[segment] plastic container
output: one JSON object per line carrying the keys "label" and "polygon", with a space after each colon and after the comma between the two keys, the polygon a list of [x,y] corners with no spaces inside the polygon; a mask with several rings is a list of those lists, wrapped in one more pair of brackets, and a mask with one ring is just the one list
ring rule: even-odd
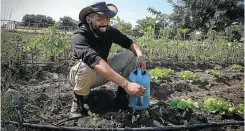
{"label": "plastic container", "polygon": [[142,74],[142,70],[141,68],[137,68],[137,69],[131,72],[128,79],[129,79],[129,81],[140,84],[142,86],[146,89],[144,93],[144,96],[138,97],[134,96],[130,96],[129,99],[129,103],[132,108],[136,110],[143,110],[149,107],[150,101],[150,75],[148,71],[146,70],[145,69],[143,73]]}

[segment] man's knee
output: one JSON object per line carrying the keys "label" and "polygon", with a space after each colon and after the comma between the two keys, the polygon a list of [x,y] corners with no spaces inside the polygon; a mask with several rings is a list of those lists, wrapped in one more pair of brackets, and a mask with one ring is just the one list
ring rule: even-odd
{"label": "man's knee", "polygon": [[126,50],[124,53],[125,56],[128,61],[136,62],[136,58],[137,58],[135,54],[131,51],[130,50]]}
{"label": "man's knee", "polygon": [[87,95],[89,92],[91,87],[94,83],[96,78],[96,74],[89,66],[82,62],[81,62],[73,67],[72,66],[71,72],[70,79],[74,87],[73,89],[76,94],[81,95]]}

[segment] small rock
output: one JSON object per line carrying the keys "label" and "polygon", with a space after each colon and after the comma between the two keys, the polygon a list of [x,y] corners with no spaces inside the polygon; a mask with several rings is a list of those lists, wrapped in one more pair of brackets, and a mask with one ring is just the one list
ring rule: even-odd
{"label": "small rock", "polygon": [[52,73],[52,79],[54,80],[58,80],[59,79],[59,75],[56,73]]}
{"label": "small rock", "polygon": [[191,90],[186,81],[180,81],[176,83],[172,86],[176,89],[175,90],[180,92],[184,90],[186,90],[191,91]]}
{"label": "small rock", "polygon": [[233,74],[229,77],[232,79],[242,80],[243,78],[243,74],[241,73],[237,74]]}
{"label": "small rock", "polygon": [[151,99],[150,101],[150,105],[153,105],[159,102],[159,100],[155,99]]}
{"label": "small rock", "polygon": [[61,109],[62,108],[58,107],[55,106],[51,108],[51,112],[55,114],[58,114]]}
{"label": "small rock", "polygon": [[201,87],[202,88],[206,88],[209,84],[208,80],[206,79],[201,78],[200,88]]}
{"label": "small rock", "polygon": [[37,80],[35,79],[31,79],[30,78],[29,83],[34,84],[38,83],[37,82]]}
{"label": "small rock", "polygon": [[213,83],[208,83],[210,84],[206,87],[209,88],[213,88],[211,87],[215,86],[219,84],[215,83],[211,82]]}
{"label": "small rock", "polygon": [[219,65],[215,65],[214,69],[217,70],[221,70],[223,67]]}
{"label": "small rock", "polygon": [[168,84],[166,83],[161,83],[160,86],[163,87],[168,87]]}
{"label": "small rock", "polygon": [[6,92],[6,94],[17,94],[19,92],[17,90],[9,88]]}
{"label": "small rock", "polygon": [[155,120],[153,120],[153,124],[157,127],[163,126],[161,123]]}

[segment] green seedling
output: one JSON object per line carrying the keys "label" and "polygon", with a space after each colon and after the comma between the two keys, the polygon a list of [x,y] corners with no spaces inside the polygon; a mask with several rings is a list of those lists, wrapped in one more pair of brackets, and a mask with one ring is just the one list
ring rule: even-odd
{"label": "green seedling", "polygon": [[207,70],[207,73],[212,75],[216,77],[219,77],[220,75],[220,73],[214,70]]}
{"label": "green seedling", "polygon": [[180,72],[180,78],[187,81],[188,82],[195,83],[199,83],[200,82],[200,78],[194,73],[189,71],[183,71],[185,72]]}
{"label": "green seedling", "polygon": [[232,69],[234,70],[238,70],[241,71],[245,68],[244,67],[240,65],[234,64],[233,66],[232,64]]}
{"label": "green seedling", "polygon": [[96,117],[97,115],[97,114],[90,111],[88,111],[88,115],[91,117]]}
{"label": "green seedling", "polygon": [[244,106],[243,104],[238,104],[240,105],[236,106],[232,103],[224,100],[222,99],[220,99],[208,98],[204,100],[203,109],[204,111],[208,111],[212,113],[217,113],[224,116],[232,116],[236,114],[241,115],[243,114]]}
{"label": "green seedling", "polygon": [[131,122],[132,124],[138,121],[143,118],[149,118],[150,116],[149,112],[146,110],[139,111],[133,110]]}
{"label": "green seedling", "polygon": [[98,128],[98,122],[97,124],[98,117],[99,115],[90,111],[88,111],[88,114],[91,118],[92,116],[92,125],[95,127],[93,128]]}
{"label": "green seedling", "polygon": [[244,104],[238,104],[236,114],[243,116],[244,114]]}
{"label": "green seedling", "polygon": [[161,68],[156,68],[154,69],[150,69],[149,72],[151,74],[151,78],[154,82],[154,80],[165,79],[165,80],[170,78],[171,75],[175,73],[175,71],[171,69],[164,68],[160,69]]}
{"label": "green seedling", "polygon": [[199,108],[199,103],[197,102],[192,101],[192,99],[188,98],[190,99],[184,100],[186,99],[175,99],[171,101],[170,106],[172,109],[176,109],[187,110],[187,111],[194,108]]}

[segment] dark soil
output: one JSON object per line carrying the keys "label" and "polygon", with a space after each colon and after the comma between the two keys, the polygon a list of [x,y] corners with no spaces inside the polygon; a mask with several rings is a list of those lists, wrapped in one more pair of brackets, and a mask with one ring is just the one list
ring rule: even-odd
{"label": "dark soil", "polygon": [[[236,104],[244,103],[244,74],[240,71],[233,71],[231,68],[231,64],[208,62],[157,62],[148,64],[148,69],[160,67],[170,68],[178,72],[168,80],[163,80],[159,83],[151,82],[151,105],[147,110],[139,112],[131,110],[116,110],[114,103],[117,87],[114,83],[109,83],[100,87],[94,88],[88,96],[87,102],[93,114],[79,119],[76,121],[75,125],[79,127],[115,128],[118,127],[153,127],[173,125],[196,124],[200,123],[215,122],[242,121],[245,119],[239,116],[234,116],[229,118],[216,114],[205,112],[200,109],[196,109],[192,111],[184,112],[171,109],[169,105],[170,101],[175,98],[191,98],[195,101],[202,103],[205,98],[209,97],[218,98],[222,98]],[[47,121],[51,123],[56,124],[68,119],[73,95],[72,88],[67,80],[67,74],[69,70],[69,66],[64,66],[58,67],[49,66],[38,70],[36,79],[32,79],[27,82],[15,83],[12,90],[16,90],[24,96],[26,105],[26,109],[34,112],[47,120],[45,122],[34,114],[26,114],[24,118],[26,122],[29,122],[41,124],[49,124]],[[197,84],[192,84],[180,79],[179,74],[180,71],[185,71],[187,70],[195,72],[201,79],[201,83]],[[224,127],[212,127],[194,130],[211,131],[243,131],[245,126],[226,126]],[[220,72],[221,76],[217,78],[205,72],[209,69],[214,69]],[[74,126],[74,121],[70,120],[62,123],[59,125],[66,126]]]}

